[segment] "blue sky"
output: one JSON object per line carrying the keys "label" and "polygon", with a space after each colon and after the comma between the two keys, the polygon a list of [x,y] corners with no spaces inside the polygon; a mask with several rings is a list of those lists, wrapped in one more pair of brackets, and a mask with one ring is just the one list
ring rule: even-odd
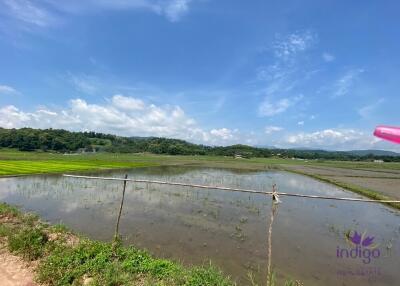
{"label": "blue sky", "polygon": [[192,142],[214,145],[244,144],[285,147],[308,147],[343,150],[375,148],[400,151],[398,146],[378,140],[371,135],[377,124],[399,125],[400,87],[400,22],[398,1],[307,1],[163,0],[73,0],[67,1],[45,0],[0,0],[0,127],[64,128],[71,130],[91,130],[127,136],[161,136],[186,139]]}

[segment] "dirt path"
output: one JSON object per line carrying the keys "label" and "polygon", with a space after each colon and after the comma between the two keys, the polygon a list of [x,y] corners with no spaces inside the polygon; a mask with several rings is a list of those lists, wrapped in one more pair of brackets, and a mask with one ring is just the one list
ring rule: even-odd
{"label": "dirt path", "polygon": [[19,257],[10,254],[4,247],[0,247],[0,286],[38,286],[38,284],[34,283],[34,273],[33,266],[25,262]]}

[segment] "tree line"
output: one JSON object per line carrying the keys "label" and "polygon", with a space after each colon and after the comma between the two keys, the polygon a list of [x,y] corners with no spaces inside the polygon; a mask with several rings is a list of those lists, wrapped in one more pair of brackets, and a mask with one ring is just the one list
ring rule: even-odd
{"label": "tree line", "polygon": [[379,156],[372,154],[360,155],[356,155],[349,152],[336,152],[320,150],[310,150],[276,149],[255,147],[246,145],[216,146],[209,146],[190,143],[185,140],[154,137],[124,137],[113,135],[94,132],[74,132],[58,129],[34,129],[30,128],[12,129],[8,129],[0,128],[0,147],[11,148],[15,148],[24,151],[37,151],[35,150],[62,152],[62,153],[77,152],[96,152],[133,153],[138,153],[147,152],[157,154],[182,155],[204,155],[227,156],[239,156],[243,158],[258,157],[271,157],[292,158],[308,160],[318,159],[354,161],[371,160],[395,161],[400,162],[400,157],[390,156]]}

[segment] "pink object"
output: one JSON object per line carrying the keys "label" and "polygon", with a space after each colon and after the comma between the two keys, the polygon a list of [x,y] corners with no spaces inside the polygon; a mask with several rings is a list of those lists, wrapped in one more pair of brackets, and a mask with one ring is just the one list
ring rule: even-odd
{"label": "pink object", "polygon": [[400,144],[400,127],[396,127],[386,126],[380,125],[382,126],[377,126],[374,132],[374,135],[377,137],[390,141],[395,143]]}

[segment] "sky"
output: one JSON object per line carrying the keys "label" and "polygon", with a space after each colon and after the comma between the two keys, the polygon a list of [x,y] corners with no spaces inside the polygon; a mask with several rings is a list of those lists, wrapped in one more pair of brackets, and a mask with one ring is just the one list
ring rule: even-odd
{"label": "sky", "polygon": [[330,150],[378,149],[400,151],[400,146],[379,140],[372,135],[374,128],[380,124],[400,126],[400,32],[399,1],[378,1],[300,0],[294,1],[240,0],[0,0],[0,128],[61,128],[74,131],[94,131],[125,136],[158,136],[183,139],[191,142],[212,145],[242,144],[288,148],[314,148]]}

